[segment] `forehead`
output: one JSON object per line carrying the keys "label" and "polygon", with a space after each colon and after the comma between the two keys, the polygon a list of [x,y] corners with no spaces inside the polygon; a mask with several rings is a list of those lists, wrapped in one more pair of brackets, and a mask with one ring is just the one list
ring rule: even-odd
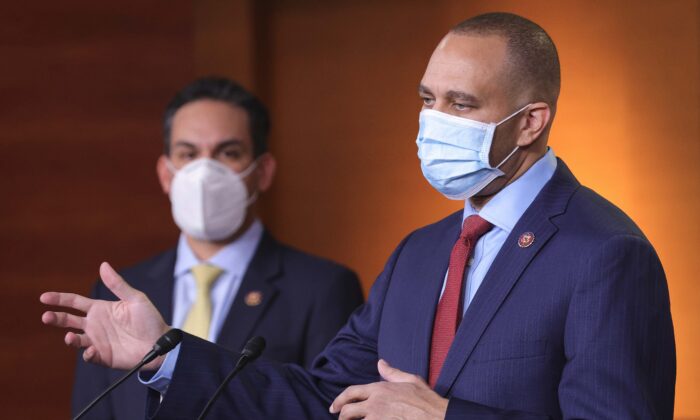
{"label": "forehead", "polygon": [[250,145],[251,140],[248,114],[244,109],[219,100],[202,99],[188,103],[177,110],[173,118],[171,132],[171,142],[183,141],[204,147],[209,146],[214,146],[220,142],[234,139]]}
{"label": "forehead", "polygon": [[507,46],[504,37],[493,35],[466,35],[450,33],[444,37],[433,53],[431,57],[421,82],[423,86],[429,89],[434,95],[439,96],[449,91],[461,91],[478,97],[483,100],[505,93],[504,80],[507,55]]}

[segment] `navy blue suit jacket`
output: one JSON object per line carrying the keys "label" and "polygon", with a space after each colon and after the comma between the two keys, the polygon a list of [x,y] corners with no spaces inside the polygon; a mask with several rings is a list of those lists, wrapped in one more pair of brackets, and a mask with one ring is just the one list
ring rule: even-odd
{"label": "navy blue suit jacket", "polygon": [[[238,352],[253,335],[265,336],[267,342],[266,355],[274,360],[308,366],[344,324],[353,310],[363,302],[363,295],[356,275],[348,269],[327,260],[311,256],[280,244],[265,232],[245,274],[242,283],[224,323],[217,341],[221,346]],[[167,323],[172,317],[174,279],[173,275],[176,251],[172,249],[121,273],[132,286],[146,293],[160,311]],[[86,418],[103,419],[144,419],[147,390],[133,377],[110,394],[108,398],[97,405]],[[111,383],[116,381],[124,372],[85,363],[79,355],[72,403],[74,415]],[[114,295],[99,281],[92,295],[100,299],[115,300]],[[243,301],[250,291],[260,291],[263,297],[261,303],[250,307]]]}
{"label": "navy blue suit jacket", "polygon": [[[675,375],[675,349],[666,278],[656,253],[641,231],[623,212],[578,182],[561,160],[554,175],[516,225],[497,256],[463,318],[434,390],[450,399],[447,418],[671,419],[673,414]],[[434,224],[414,231],[399,244],[374,284],[367,303],[353,315],[308,371],[296,366],[256,361],[234,381],[214,407],[211,418],[279,419],[325,418],[330,403],[346,386],[379,381],[376,365],[378,357],[405,371],[427,378],[433,318],[452,247],[459,234],[463,212],[458,212]],[[183,341],[171,385],[160,407],[152,397],[148,415],[166,419],[195,418],[224,376],[230,371],[237,355],[187,335]],[[533,232],[535,239],[530,247],[519,247],[518,238],[524,232]]]}

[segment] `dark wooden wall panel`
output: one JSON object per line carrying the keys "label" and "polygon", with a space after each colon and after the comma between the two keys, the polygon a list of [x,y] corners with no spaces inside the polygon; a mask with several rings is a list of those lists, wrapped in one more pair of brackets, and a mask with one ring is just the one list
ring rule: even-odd
{"label": "dark wooden wall panel", "polygon": [[0,241],[0,277],[4,290],[0,297],[1,316],[0,361],[3,418],[67,418],[75,351],[61,346],[62,334],[40,325],[41,306],[38,302],[39,292],[49,289],[88,291],[101,261],[108,260],[121,267],[171,245],[177,234],[170,220],[167,198],[160,193],[153,166],[161,148],[160,120],[163,107],[175,90],[194,75],[192,5],[187,1],[119,2],[70,1],[66,2],[27,1],[0,5],[0,143],[3,151],[0,166]]}

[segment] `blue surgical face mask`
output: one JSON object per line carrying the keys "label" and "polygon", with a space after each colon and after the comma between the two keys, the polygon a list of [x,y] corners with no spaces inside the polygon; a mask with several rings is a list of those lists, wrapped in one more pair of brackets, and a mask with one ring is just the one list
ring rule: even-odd
{"label": "blue surgical face mask", "polygon": [[518,150],[517,145],[504,160],[494,167],[490,165],[489,156],[496,127],[507,121],[527,108],[529,103],[497,123],[485,123],[451,115],[429,109],[422,110],[419,117],[419,132],[416,142],[418,146],[418,154],[424,176],[433,187],[448,198],[456,200],[463,200],[474,196],[496,178],[505,175],[499,168]]}

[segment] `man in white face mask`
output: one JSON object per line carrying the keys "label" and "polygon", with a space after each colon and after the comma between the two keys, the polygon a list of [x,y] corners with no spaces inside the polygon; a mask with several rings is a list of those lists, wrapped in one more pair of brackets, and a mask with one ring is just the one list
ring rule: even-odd
{"label": "man in white face mask", "polygon": [[[219,418],[324,418],[327,410],[343,419],[384,418],[439,419],[673,419],[675,368],[675,350],[666,279],[658,257],[644,234],[623,212],[580,183],[547,145],[559,93],[560,73],[557,49],[544,30],[527,19],[507,13],[489,13],[461,22],[442,39],[431,57],[418,89],[424,105],[419,117],[418,154],[425,179],[439,192],[450,199],[463,200],[464,209],[428,226],[415,230],[400,243],[374,284],[367,303],[351,317],[309,372],[297,366],[252,365],[230,384],[215,410]],[[158,418],[195,417],[219,383],[198,376],[199,370],[227,372],[236,360],[214,346],[189,335],[145,383],[165,396],[157,412]],[[139,359],[107,360],[112,350],[126,344],[137,345],[144,352],[168,327],[148,303],[138,304],[117,275],[104,266],[103,278],[155,326],[131,340],[100,332],[102,324],[132,332],[136,329],[110,316],[64,320],[63,316],[49,311],[43,320],[53,326],[96,326],[93,333],[65,335],[69,345],[86,347],[90,359],[125,368]],[[42,296],[44,303],[66,302],[65,306],[93,313],[108,312],[112,304],[82,298],[73,303],[66,294],[49,293]]]}
{"label": "man in white face mask", "polygon": [[[132,286],[146,293],[170,323],[204,339],[216,342],[234,351],[239,351],[252,336],[260,335],[267,339],[266,356],[275,360],[309,365],[363,299],[359,283],[354,273],[339,265],[294,250],[274,240],[258,218],[254,202],[272,185],[276,164],[275,159],[267,149],[268,115],[264,105],[235,82],[219,78],[204,78],[196,81],[179,92],[167,107],[164,120],[164,153],[157,161],[157,172],[163,191],[170,197],[173,219],[182,232],[177,247],[122,272]],[[146,390],[134,380],[117,389],[89,414],[89,418],[133,419],[144,417]],[[73,397],[74,415],[121,373],[87,364],[79,358]],[[114,299],[107,289],[97,284],[94,297]]]}

